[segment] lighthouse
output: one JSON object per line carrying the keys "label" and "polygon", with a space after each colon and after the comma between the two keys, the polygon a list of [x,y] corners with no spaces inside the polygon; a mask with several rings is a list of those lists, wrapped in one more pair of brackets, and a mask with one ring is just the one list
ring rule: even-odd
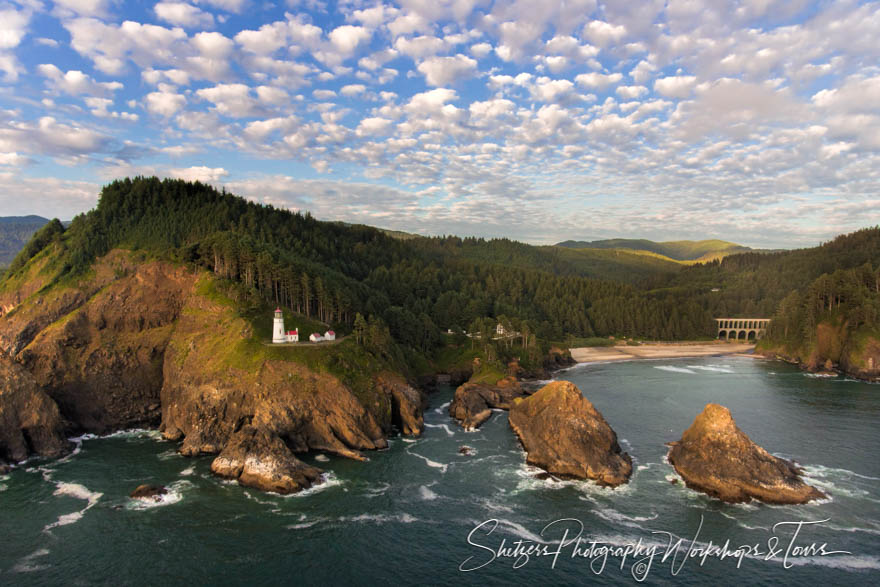
{"label": "lighthouse", "polygon": [[277,308],[274,315],[273,330],[273,336],[272,343],[283,343],[287,342],[287,337],[285,333],[283,314],[281,309]]}

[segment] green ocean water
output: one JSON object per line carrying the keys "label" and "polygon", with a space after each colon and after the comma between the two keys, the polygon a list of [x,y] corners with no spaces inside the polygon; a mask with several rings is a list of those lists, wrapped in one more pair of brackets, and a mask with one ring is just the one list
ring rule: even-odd
{"label": "green ocean water", "polygon": [[[312,453],[303,458],[327,471],[327,481],[319,488],[288,497],[266,494],[216,479],[209,473],[210,458],[186,459],[153,432],[135,431],[82,441],[79,452],[61,461],[31,461],[0,478],[0,585],[379,585],[626,584],[675,585],[880,584],[880,386],[838,378],[813,378],[788,365],[733,357],[586,365],[557,374],[579,386],[606,418],[634,459],[635,473],[629,485],[611,491],[585,483],[536,479],[501,411],[476,432],[464,432],[451,421],[446,410],[452,389],[432,395],[425,436],[417,440],[393,437],[388,450],[372,454],[366,464]],[[684,488],[665,459],[665,442],[678,439],[708,401],[728,406],[742,429],[771,452],[803,464],[808,481],[831,495],[828,500],[804,506],[726,505]],[[126,496],[142,482],[162,483],[171,490],[165,501],[147,508]],[[725,558],[706,546],[729,544]],[[458,453],[462,445],[473,449],[469,456]],[[558,545],[566,530],[569,544]]]}

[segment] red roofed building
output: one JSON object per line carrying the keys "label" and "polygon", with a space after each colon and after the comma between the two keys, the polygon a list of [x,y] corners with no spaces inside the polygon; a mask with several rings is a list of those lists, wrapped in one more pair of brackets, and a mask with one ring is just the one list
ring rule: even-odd
{"label": "red roofed building", "polygon": [[326,340],[331,341],[336,339],[335,331],[329,330],[327,331],[326,331],[323,338]]}

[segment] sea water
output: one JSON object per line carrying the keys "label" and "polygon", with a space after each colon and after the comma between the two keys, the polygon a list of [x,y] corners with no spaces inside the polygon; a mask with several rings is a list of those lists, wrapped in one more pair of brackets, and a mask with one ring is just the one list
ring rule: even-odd
{"label": "sea water", "polygon": [[[813,378],[786,364],[734,357],[581,365],[557,375],[576,384],[604,415],[635,462],[631,483],[611,491],[585,482],[538,479],[508,425],[506,413],[496,412],[477,432],[465,432],[447,416],[451,388],[432,395],[423,438],[391,437],[389,450],[369,454],[365,463],[314,452],[302,458],[326,471],[324,484],[288,498],[241,487],[210,475],[210,458],[184,458],[152,431],[133,431],[104,438],[84,437],[76,454],[57,461],[31,460],[0,479],[0,585],[84,584],[145,585],[168,584],[361,585],[637,584],[662,585],[879,584],[880,571],[880,387],[842,378]],[[668,441],[677,440],[709,401],[728,406],[741,429],[772,453],[803,465],[807,481],[830,495],[828,499],[802,506],[728,505],[686,488],[665,459]],[[144,482],[163,484],[170,490],[158,503],[143,503],[126,496]]]}

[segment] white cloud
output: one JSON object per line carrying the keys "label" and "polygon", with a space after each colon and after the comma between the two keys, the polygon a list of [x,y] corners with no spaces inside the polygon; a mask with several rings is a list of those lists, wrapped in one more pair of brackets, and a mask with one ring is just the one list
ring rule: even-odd
{"label": "white cloud", "polygon": [[648,93],[648,89],[643,86],[618,86],[615,91],[618,95],[625,99],[637,99]]}
{"label": "white cloud", "polygon": [[669,76],[655,80],[654,85],[654,91],[663,96],[673,98],[686,98],[690,96],[696,83],[696,76]]}
{"label": "white cloud", "polygon": [[189,181],[199,181],[205,183],[215,183],[220,181],[229,175],[229,172],[223,168],[212,168],[204,166],[195,166],[186,168],[169,169],[168,174],[172,177]]}
{"label": "white cloud", "polygon": [[214,18],[212,14],[203,11],[197,7],[183,2],[163,1],[158,3],[154,7],[154,12],[159,19],[174,25],[193,28],[198,27],[208,28],[213,26],[214,22]]}
{"label": "white cloud", "polygon": [[159,91],[150,93],[146,95],[146,108],[150,113],[164,117],[169,118],[181,110],[185,105],[187,101],[185,96],[176,93],[173,88],[162,84]]}
{"label": "white cloud", "polygon": [[98,17],[108,16],[108,10],[109,0],[54,0],[55,6],[62,15],[68,15],[73,14],[81,16]]}
{"label": "white cloud", "polygon": [[47,79],[49,84],[55,91],[65,93],[73,96],[88,95],[102,97],[124,86],[118,82],[108,82],[98,83],[81,71],[73,70],[64,73],[56,66],[52,64],[42,64],[37,67],[37,71]]}
{"label": "white cloud", "polygon": [[424,75],[427,84],[435,86],[445,86],[453,84],[460,80],[474,75],[477,68],[477,62],[473,59],[461,54],[451,57],[433,57],[425,60],[417,66],[418,71]]}
{"label": "white cloud", "polygon": [[593,72],[589,73],[576,75],[575,81],[577,84],[587,88],[603,89],[611,85],[619,83],[623,78],[622,74],[618,73],[606,74]]}
{"label": "white cloud", "polygon": [[356,130],[357,136],[374,136],[386,134],[392,125],[393,121],[380,117],[369,117],[361,120]]}
{"label": "white cloud", "polygon": [[200,89],[195,92],[197,96],[214,104],[214,110],[221,115],[236,118],[241,118],[253,116],[258,112],[257,102],[250,94],[250,87],[244,84],[236,83],[234,84],[219,84],[211,88]]}
{"label": "white cloud", "polygon": [[604,47],[619,43],[622,38],[626,35],[626,27],[622,25],[614,25],[603,21],[593,20],[585,26],[582,33],[583,37],[598,47]]}

